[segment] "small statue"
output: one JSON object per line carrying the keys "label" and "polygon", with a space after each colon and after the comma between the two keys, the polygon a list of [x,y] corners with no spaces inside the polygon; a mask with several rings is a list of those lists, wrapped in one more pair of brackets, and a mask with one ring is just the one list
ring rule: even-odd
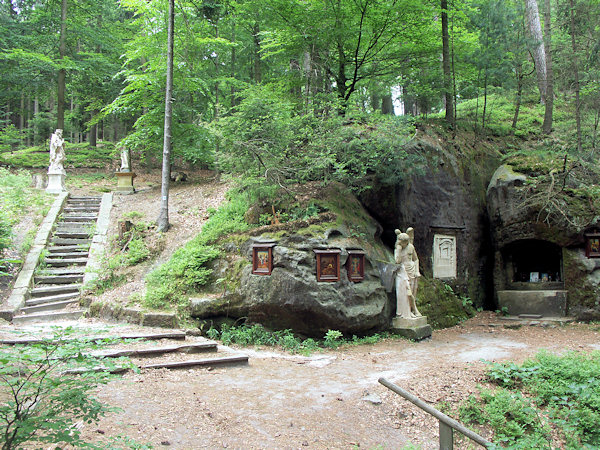
{"label": "small statue", "polygon": [[126,148],[127,147],[122,147],[121,152],[121,165],[120,172],[131,172],[131,156],[130,149]]}
{"label": "small statue", "polygon": [[418,310],[416,304],[416,296],[418,285],[418,278],[421,276],[419,270],[419,260],[413,244],[414,240],[414,232],[413,228],[408,228],[405,234],[396,228],[395,232],[397,237],[394,254],[396,264],[401,265],[397,271],[396,276],[397,315],[406,318],[414,318],[423,316]]}
{"label": "small statue", "polygon": [[62,129],[56,129],[55,133],[51,136],[50,145],[50,158],[49,173],[64,173],[63,162],[65,158],[65,143],[62,135],[63,131]]}

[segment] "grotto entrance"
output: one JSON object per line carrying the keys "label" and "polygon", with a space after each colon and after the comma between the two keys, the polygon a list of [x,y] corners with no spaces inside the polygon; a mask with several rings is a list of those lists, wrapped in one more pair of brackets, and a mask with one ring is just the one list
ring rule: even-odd
{"label": "grotto entrance", "polygon": [[562,248],[550,242],[536,239],[524,239],[509,243],[498,252],[495,277],[495,281],[498,303],[499,307],[512,315],[531,314],[546,316],[564,316],[566,312],[566,306],[567,292],[564,288],[564,282],[562,265]]}

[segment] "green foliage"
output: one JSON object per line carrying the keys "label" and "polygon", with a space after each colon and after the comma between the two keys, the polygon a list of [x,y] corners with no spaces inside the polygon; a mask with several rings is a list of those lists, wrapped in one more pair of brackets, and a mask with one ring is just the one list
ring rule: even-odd
{"label": "green foliage", "polygon": [[126,256],[128,265],[135,265],[147,259],[150,255],[150,251],[142,238],[135,238],[129,242],[128,247],[128,251]]}
{"label": "green foliage", "polygon": [[[92,396],[95,388],[110,381],[112,377],[109,372],[119,361],[100,361],[97,357],[91,356],[91,351],[108,342],[108,339],[95,343],[78,339],[74,329],[69,328],[62,330],[56,330],[53,337],[42,339],[39,343],[0,348],[0,432],[4,450],[22,448],[24,444],[64,444],[80,448],[86,445],[78,427],[72,425],[79,419],[87,424],[95,423],[111,409],[101,403]],[[78,374],[64,374],[67,370],[78,369]]]}
{"label": "green foliage", "polygon": [[370,336],[360,338],[354,335],[352,339],[344,339],[342,333],[337,330],[329,330],[321,341],[310,338],[302,339],[294,335],[291,330],[287,330],[271,331],[265,328],[260,324],[236,326],[230,326],[223,323],[220,330],[212,327],[207,330],[206,335],[212,339],[220,339],[224,345],[236,344],[244,346],[256,345],[257,346],[278,346],[292,353],[297,353],[308,355],[317,350],[325,348],[335,349],[343,345],[367,345],[375,343],[390,336],[386,334],[377,334]]}
{"label": "green foliage", "polygon": [[251,87],[239,95],[244,99],[232,115],[222,118],[214,129],[221,140],[219,163],[222,169],[263,176],[271,183],[300,182],[315,180],[336,180],[359,189],[364,189],[366,176],[374,175],[385,183],[392,183],[417,172],[426,164],[425,157],[416,150],[406,151],[405,145],[414,134],[414,125],[411,119],[387,116],[363,114],[349,109],[344,117],[333,115],[324,118],[316,111],[302,115],[295,115],[292,103],[278,86]]}
{"label": "green foliage", "polygon": [[12,247],[13,228],[19,221],[22,214],[28,211],[40,214],[45,214],[51,197],[34,189],[30,188],[31,180],[31,175],[26,171],[12,172],[4,168],[0,168],[0,272],[3,273],[9,264],[15,264],[14,260],[9,260],[3,257],[5,250]]}
{"label": "green foliage", "polygon": [[462,294],[455,292],[452,286],[437,279],[432,279],[425,277],[420,277],[419,286],[417,297],[417,307],[422,314],[427,316],[430,324],[436,329],[451,327],[469,318],[474,316],[476,311],[470,298]]}
{"label": "green foliage", "polygon": [[181,302],[183,295],[206,284],[209,280],[212,270],[206,265],[220,254],[219,250],[214,247],[199,244],[198,239],[194,239],[176,251],[170,260],[148,274],[146,278],[147,290],[144,305],[153,308],[167,308]]}
{"label": "green foliage", "polygon": [[[106,168],[114,159],[115,147],[113,143],[107,142],[97,147],[91,147],[88,143],[72,144],[66,142],[64,167],[68,168]],[[14,167],[29,168],[44,168],[48,167],[49,159],[49,153],[46,145],[31,147],[9,153],[0,154],[0,162]]]}
{"label": "green foliage", "polygon": [[520,365],[513,363],[493,363],[487,373],[489,380],[501,387],[495,391],[483,390],[479,399],[472,396],[461,406],[460,413],[463,420],[491,425],[497,437],[496,442],[510,445],[513,448],[550,448],[549,431],[551,427],[559,431],[560,437],[567,442],[567,448],[595,447],[600,445],[600,352],[593,352],[589,354],[570,352],[561,356],[542,351],[533,359],[528,360]]}

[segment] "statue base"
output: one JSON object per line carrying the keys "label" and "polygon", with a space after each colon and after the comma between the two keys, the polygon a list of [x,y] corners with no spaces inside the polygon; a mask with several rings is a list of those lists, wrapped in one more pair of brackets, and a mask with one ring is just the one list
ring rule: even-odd
{"label": "statue base", "polygon": [[416,341],[431,337],[432,333],[432,328],[427,322],[427,316],[422,316],[414,318],[406,318],[397,316],[392,319],[391,333],[393,333]]}
{"label": "statue base", "polygon": [[47,193],[55,194],[59,194],[66,191],[65,183],[65,179],[66,175],[64,172],[52,173],[48,172],[48,184],[46,190]]}
{"label": "statue base", "polygon": [[117,187],[115,192],[119,194],[133,194],[135,191],[133,184],[133,180],[136,175],[132,172],[116,172],[117,180]]}

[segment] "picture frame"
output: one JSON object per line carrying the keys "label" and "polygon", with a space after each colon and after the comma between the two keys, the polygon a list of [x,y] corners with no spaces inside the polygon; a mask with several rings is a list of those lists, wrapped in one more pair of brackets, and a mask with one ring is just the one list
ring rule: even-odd
{"label": "picture frame", "polygon": [[341,250],[337,249],[331,249],[321,250],[315,249],[314,252],[316,256],[316,274],[318,282],[335,282],[340,280],[340,256]]}
{"label": "picture frame", "polygon": [[271,275],[273,267],[273,247],[277,244],[273,243],[258,243],[252,245],[252,273],[256,275]]}
{"label": "picture frame", "polygon": [[364,272],[365,252],[361,250],[348,250],[348,257],[346,263],[346,267],[348,279],[353,282],[359,282],[365,279]]}
{"label": "picture frame", "polygon": [[588,233],[584,236],[586,236],[586,256],[589,258],[600,258],[600,232],[595,233]]}

